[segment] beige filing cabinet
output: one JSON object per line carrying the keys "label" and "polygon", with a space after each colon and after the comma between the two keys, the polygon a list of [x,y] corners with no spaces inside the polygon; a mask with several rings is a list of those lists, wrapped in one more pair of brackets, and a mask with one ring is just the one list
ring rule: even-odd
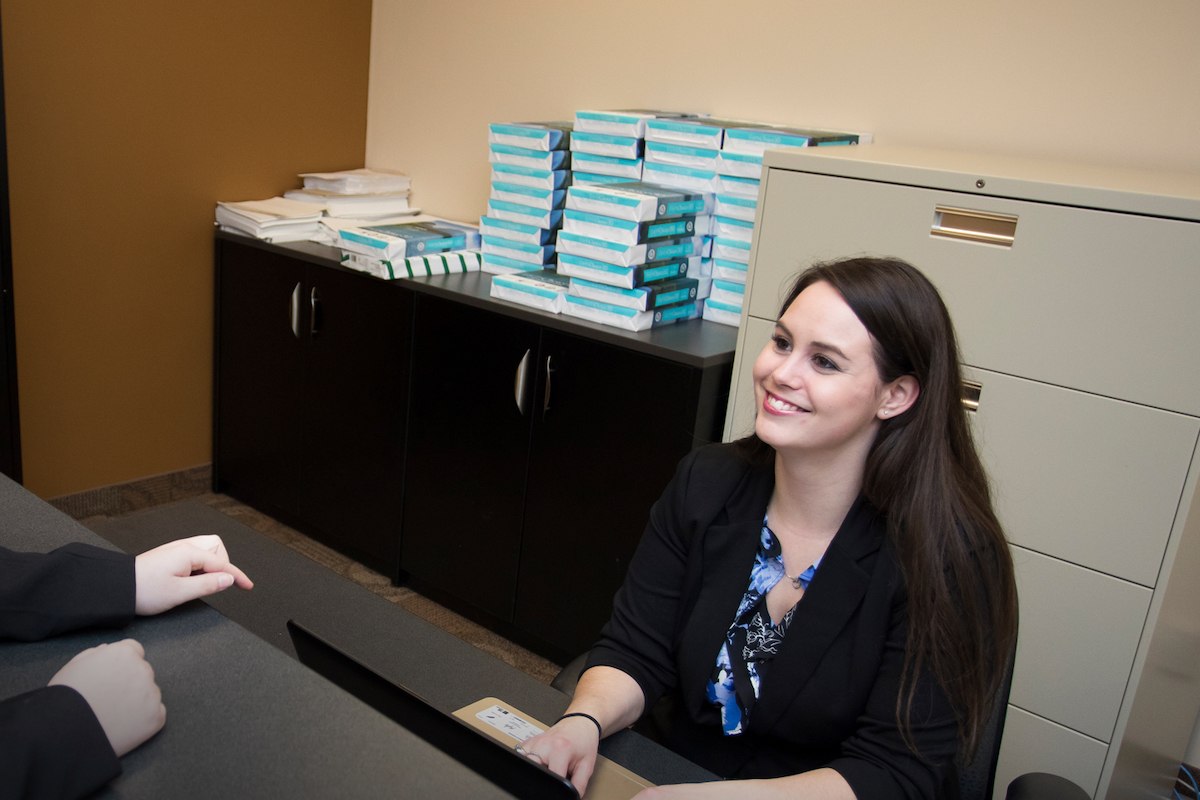
{"label": "beige filing cabinet", "polygon": [[860,147],[789,149],[766,153],[725,439],[742,436],[753,427],[752,362],[771,334],[782,295],[794,274],[814,261],[858,254],[898,256],[920,267],[940,289],[956,324],[969,380],[982,386],[973,423],[1016,563],[1021,613],[1019,644],[996,784],[999,799],[1014,776],[1034,770],[1061,774],[1099,797],[1168,797],[1200,703],[1200,520],[1186,524],[1200,470],[1195,454],[1200,425],[1200,176],[1156,175],[1083,166],[873,145]]}

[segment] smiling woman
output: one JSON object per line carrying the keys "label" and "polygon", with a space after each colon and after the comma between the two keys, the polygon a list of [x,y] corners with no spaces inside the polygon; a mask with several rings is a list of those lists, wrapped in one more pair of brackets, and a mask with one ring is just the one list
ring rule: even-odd
{"label": "smiling woman", "polygon": [[[852,259],[815,266],[799,276],[783,305],[773,336],[755,363],[753,377],[758,411],[754,435],[735,443],[704,448],[686,458],[655,508],[601,639],[591,653],[569,711],[591,716],[597,725],[571,715],[523,746],[582,788],[590,776],[599,736],[639,721],[669,747],[731,781],[686,788],[688,797],[956,797],[955,756],[972,759],[1015,640],[1016,600],[1012,566],[961,403],[958,352],[950,317],[934,286],[913,266],[893,259]],[[645,796],[672,796],[674,787],[656,787]]]}

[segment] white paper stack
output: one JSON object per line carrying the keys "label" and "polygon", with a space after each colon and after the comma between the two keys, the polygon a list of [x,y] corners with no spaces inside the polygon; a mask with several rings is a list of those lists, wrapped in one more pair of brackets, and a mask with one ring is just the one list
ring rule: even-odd
{"label": "white paper stack", "polygon": [[398,173],[363,168],[329,173],[301,173],[305,190],[319,190],[343,195],[396,193],[410,191],[411,181],[408,176]]}
{"label": "white paper stack", "polygon": [[578,177],[573,182],[578,185],[610,183],[617,179],[633,181],[642,180],[647,124],[649,120],[663,119],[667,120],[693,118],[699,115],[687,113],[642,110],[606,111],[583,110],[576,112],[571,145],[574,171]]}
{"label": "white paper stack", "polygon": [[501,274],[493,276],[489,296],[557,314],[562,311],[569,285],[569,278],[557,275],[553,270],[540,270],[513,274]]}
{"label": "white paper stack", "polygon": [[290,242],[307,240],[319,232],[322,213],[310,204],[298,202],[279,197],[265,200],[234,202],[218,202],[216,212],[216,222],[224,228],[247,234],[271,242]]}
{"label": "white paper stack", "polygon": [[486,215],[479,220],[482,239],[483,271],[497,274],[554,269],[555,259],[554,231],[560,228],[567,187],[571,184],[571,155],[568,149],[572,140],[572,122],[551,122],[547,123],[494,123],[489,126],[489,159],[492,165],[491,188]]}
{"label": "white paper stack", "polygon": [[317,205],[327,215],[332,217],[364,219],[382,218],[399,215],[418,213],[420,209],[409,207],[409,191],[381,194],[341,194],[318,189],[302,189],[285,192],[285,199]]}

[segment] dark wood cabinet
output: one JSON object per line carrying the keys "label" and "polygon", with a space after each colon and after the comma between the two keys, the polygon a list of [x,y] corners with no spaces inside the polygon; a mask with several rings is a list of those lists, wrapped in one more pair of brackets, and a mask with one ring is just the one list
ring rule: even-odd
{"label": "dark wood cabinet", "polygon": [[605,621],[655,500],[669,481],[678,461],[693,448],[721,437],[737,330],[696,321],[634,334],[490,299],[490,276],[475,273],[385,281],[337,266],[335,250],[311,244],[274,245],[218,233],[214,450],[214,485],[399,581],[403,581],[561,664],[592,645]]}
{"label": "dark wood cabinet", "polygon": [[214,486],[276,517],[394,579],[398,566],[412,325],[412,292],[339,267],[280,254],[251,243],[217,238],[216,255]]}
{"label": "dark wood cabinet", "polygon": [[413,359],[409,454],[400,569],[504,621],[512,622],[525,498],[525,486],[531,416],[517,407],[515,381],[522,361],[537,356],[538,326],[440,298],[420,295],[415,302],[419,343]]}

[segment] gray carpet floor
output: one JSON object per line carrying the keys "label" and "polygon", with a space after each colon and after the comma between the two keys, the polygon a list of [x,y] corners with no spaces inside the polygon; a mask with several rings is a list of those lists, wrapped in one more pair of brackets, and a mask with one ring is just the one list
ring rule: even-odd
{"label": "gray carpet floor", "polygon": [[[521,647],[406,587],[393,586],[388,578],[226,495],[207,493],[191,498],[201,502],[365,588],[461,639],[547,684],[557,675],[560,666]],[[106,515],[82,516],[80,522],[89,528],[120,516]]]}

